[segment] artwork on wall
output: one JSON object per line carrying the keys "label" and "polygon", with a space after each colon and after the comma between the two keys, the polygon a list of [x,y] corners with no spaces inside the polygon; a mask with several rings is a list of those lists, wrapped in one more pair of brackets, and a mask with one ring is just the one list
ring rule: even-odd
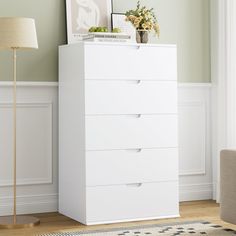
{"label": "artwork on wall", "polygon": [[110,29],[111,27],[111,18],[112,4],[111,0],[66,0],[67,25],[67,39],[68,43],[72,43],[77,42],[81,35],[88,33],[89,28],[93,26],[104,26]]}
{"label": "artwork on wall", "polygon": [[131,36],[131,41],[135,41],[135,36],[136,34],[135,29],[131,23],[125,20],[126,18],[125,14],[119,13],[112,13],[111,17],[112,29],[118,28],[122,31],[121,32]]}

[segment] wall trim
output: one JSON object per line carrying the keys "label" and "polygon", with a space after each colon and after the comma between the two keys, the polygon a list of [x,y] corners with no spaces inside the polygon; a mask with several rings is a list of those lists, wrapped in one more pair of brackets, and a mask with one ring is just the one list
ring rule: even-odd
{"label": "wall trim", "polygon": [[213,197],[213,184],[211,183],[201,183],[199,184],[192,184],[180,185],[180,202],[187,201],[199,200],[203,200],[212,199]]}
{"label": "wall trim", "polygon": [[194,88],[198,87],[203,88],[211,88],[212,86],[212,84],[210,83],[186,83],[178,82],[178,87],[181,88],[185,88],[185,87],[189,88],[193,87]]}
{"label": "wall trim", "polygon": [[[212,119],[211,108],[211,96],[213,87],[211,83],[179,83],[178,86],[179,94],[178,98],[179,112],[180,110],[179,119],[180,128],[179,132],[180,162],[180,201],[190,201],[197,200],[212,199],[213,195],[212,166],[211,131]],[[195,136],[195,131],[197,132],[197,136]]]}
{"label": "wall trim", "polygon": [[204,140],[204,150],[205,150],[204,154],[200,157],[201,161],[201,168],[199,169],[189,169],[188,171],[180,170],[179,168],[179,176],[190,176],[201,175],[205,175],[206,173],[206,158],[207,152],[206,154],[207,138],[206,126],[207,122],[207,106],[206,101],[203,101],[195,100],[193,101],[183,101],[178,103],[179,108],[182,107],[199,107],[203,108],[204,114],[204,127],[203,127],[205,131],[204,135],[205,136],[201,138]]}
{"label": "wall trim", "polygon": [[[50,130],[49,128],[50,136],[50,155],[50,159],[47,160],[47,164],[49,167],[50,171],[47,176],[46,176],[42,178],[17,178],[17,186],[32,185],[52,184],[53,180],[53,163],[52,165],[53,159],[53,152],[52,154],[53,146],[52,148],[53,142],[53,121],[52,117],[53,111],[53,104],[52,100],[47,102],[17,102],[17,109],[22,108],[28,108],[26,109],[35,108],[47,108],[50,115],[49,121],[50,123]],[[0,179],[0,187],[8,187],[13,186],[13,181],[8,179],[4,180]],[[1,102],[0,100],[0,109],[3,108],[12,108],[12,106],[13,106],[11,102]]]}
{"label": "wall trim", "polygon": [[[48,161],[52,162],[52,176],[52,182],[48,184],[49,178],[45,182],[41,179],[32,179],[33,176],[29,176],[29,179],[25,180],[23,186],[18,186],[17,207],[17,214],[24,214],[48,212],[54,212],[58,210],[58,173],[57,175],[58,147],[57,139],[58,133],[58,125],[57,121],[58,115],[58,95],[57,91],[58,87],[58,82],[36,82],[20,81],[16,83],[19,87],[19,101],[18,105],[20,106],[25,104],[32,103],[33,106],[39,104],[39,105],[51,104],[52,108],[52,130],[53,134],[52,155]],[[205,170],[206,174],[203,175],[202,169],[199,174],[197,169],[204,166],[194,165],[184,168],[187,172],[181,173],[180,180],[180,200],[185,201],[211,199],[216,183],[211,183],[211,171],[209,166],[206,162]],[[179,97],[179,105],[194,107],[202,106],[205,101],[207,116],[209,116],[210,110],[210,96],[212,87],[211,83],[178,83]],[[12,214],[12,186],[4,186],[0,199],[0,215],[7,215]],[[0,106],[11,106],[12,86],[12,81],[4,81],[0,83],[1,97]],[[210,142],[206,142],[207,153],[205,153],[205,161],[209,162],[211,155],[209,151],[210,147]],[[207,138],[209,138],[209,127],[211,123],[207,118],[205,125],[207,134]],[[23,193],[27,195],[19,195]]]}
{"label": "wall trim", "polygon": [[[17,86],[22,87],[20,86],[25,87],[58,87],[59,83],[57,82],[46,82],[48,81],[42,82],[24,81],[18,81],[17,84]],[[178,87],[182,88],[183,87],[195,87],[193,88],[200,87],[211,88],[212,86],[212,84],[210,83],[194,83],[178,82]],[[7,87],[11,87],[13,84],[13,82],[11,81],[0,81],[0,87],[3,86]]]}
{"label": "wall trim", "polygon": [[[40,82],[24,81],[18,81],[17,84],[18,87],[58,87],[58,82]],[[0,81],[0,87],[11,87],[13,86],[13,82],[11,81]]]}
{"label": "wall trim", "polygon": [[[52,113],[52,105],[53,105],[52,101],[47,101],[49,102],[17,102],[17,108],[49,108]],[[11,108],[12,106],[12,102],[0,102],[0,107],[3,108]]]}
{"label": "wall trim", "polygon": [[[17,214],[29,214],[47,212],[53,212],[57,211],[58,207],[58,194],[47,194],[43,195],[37,195],[17,196]],[[0,200],[1,204],[0,205],[0,216],[9,215],[11,215],[13,210],[13,197],[1,197]]]}
{"label": "wall trim", "polygon": [[[58,172],[57,168],[58,164],[58,144],[57,140],[58,136],[58,82],[38,82],[18,81],[17,98],[18,115],[24,126],[19,127],[19,132],[23,132],[23,138],[27,138],[24,142],[24,148],[27,147],[27,142],[31,141],[31,134],[34,138],[35,133],[33,129],[35,124],[40,126],[35,127],[38,132],[42,127],[44,128],[37,138],[41,143],[35,147],[39,148],[40,153],[36,160],[39,166],[33,166],[39,171],[34,173],[32,167],[29,171],[27,165],[24,173],[24,164],[19,163],[18,175],[17,182],[17,214],[24,214],[48,212],[54,212],[58,210]],[[1,190],[0,199],[0,215],[11,215],[13,203],[12,198],[12,182],[10,168],[5,172],[1,172],[0,186]],[[11,131],[12,124],[8,117],[12,115],[11,109],[12,103],[12,81],[2,81],[0,84],[0,104],[1,112],[5,112],[5,108],[9,110],[0,118],[5,119],[6,125],[8,125]],[[12,133],[8,133],[6,140],[2,135],[0,138],[5,140],[8,146],[7,155],[11,155],[10,151],[12,143],[11,138]],[[12,165],[5,156],[0,162],[1,167],[7,166]],[[28,156],[25,160],[34,152],[34,148],[28,151],[22,148],[21,153],[22,156],[26,151]],[[30,127],[26,133],[23,131],[26,126]],[[8,127],[3,124],[6,133]],[[32,123],[27,124],[27,121],[32,119]],[[4,149],[1,149],[1,156],[2,154]],[[40,158],[41,154],[43,158]],[[30,164],[29,167],[34,164]]]}

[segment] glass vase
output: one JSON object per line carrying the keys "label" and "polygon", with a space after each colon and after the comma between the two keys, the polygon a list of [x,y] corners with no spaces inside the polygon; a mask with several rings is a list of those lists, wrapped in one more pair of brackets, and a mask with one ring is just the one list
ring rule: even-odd
{"label": "glass vase", "polygon": [[136,30],[136,42],[139,43],[148,43],[148,31],[146,30]]}

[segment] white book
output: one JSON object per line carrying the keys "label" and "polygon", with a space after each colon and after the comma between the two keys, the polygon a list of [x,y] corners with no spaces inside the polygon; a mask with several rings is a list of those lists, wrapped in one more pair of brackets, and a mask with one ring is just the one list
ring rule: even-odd
{"label": "white book", "polygon": [[89,33],[89,35],[93,35],[95,37],[93,38],[106,39],[131,39],[131,36],[127,34],[122,33],[118,33],[104,32],[92,32],[94,33]]}
{"label": "white book", "polygon": [[99,42],[129,42],[132,40],[130,39],[112,38],[91,38],[89,39],[85,39],[82,41],[86,41]]}

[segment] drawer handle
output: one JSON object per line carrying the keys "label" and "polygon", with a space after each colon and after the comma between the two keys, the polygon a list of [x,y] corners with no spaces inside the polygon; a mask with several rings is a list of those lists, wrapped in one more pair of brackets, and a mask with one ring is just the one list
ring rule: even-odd
{"label": "drawer handle", "polygon": [[142,80],[127,80],[124,82],[131,84],[141,84]]}
{"label": "drawer handle", "polygon": [[139,153],[143,150],[140,148],[138,149],[128,149],[125,151],[131,152],[135,152]]}
{"label": "drawer handle", "polygon": [[132,49],[134,49],[139,50],[141,47],[141,45],[137,44],[136,45],[132,45],[131,48]]}
{"label": "drawer handle", "polygon": [[141,118],[142,116],[142,114],[131,114],[129,115],[130,114],[126,115],[127,117],[134,118]]}
{"label": "drawer handle", "polygon": [[130,184],[126,184],[127,187],[137,187],[135,188],[140,187],[142,186],[142,183],[132,183]]}

